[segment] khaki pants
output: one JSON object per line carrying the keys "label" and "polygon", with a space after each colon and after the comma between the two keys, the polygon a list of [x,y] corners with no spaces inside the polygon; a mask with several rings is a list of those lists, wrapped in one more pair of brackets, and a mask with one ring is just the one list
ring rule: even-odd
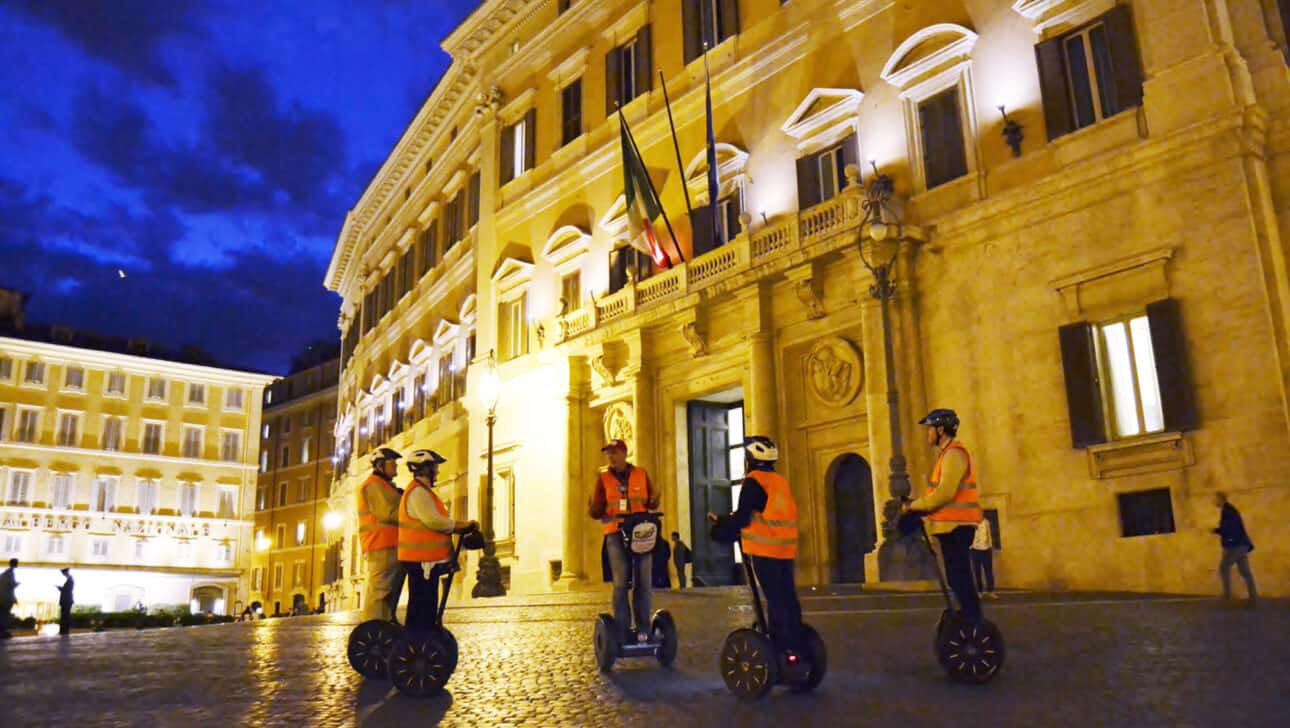
{"label": "khaki pants", "polygon": [[367,570],[367,576],[364,600],[364,618],[394,621],[406,573],[397,558],[397,550],[393,548],[372,551],[364,554]]}

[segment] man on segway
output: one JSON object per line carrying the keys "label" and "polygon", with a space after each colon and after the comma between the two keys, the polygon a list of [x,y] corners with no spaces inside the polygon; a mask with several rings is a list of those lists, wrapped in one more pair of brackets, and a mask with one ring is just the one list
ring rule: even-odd
{"label": "man on segway", "polygon": [[478,528],[476,521],[456,521],[450,517],[446,507],[434,491],[438,469],[445,459],[433,450],[416,450],[405,461],[413,479],[403,493],[398,508],[398,560],[408,577],[409,601],[405,624],[410,631],[422,630],[434,627],[438,605],[439,572],[435,568],[447,563],[452,556],[452,533],[464,534]]}
{"label": "man on segway", "polygon": [[402,492],[393,483],[401,453],[389,448],[380,448],[370,456],[373,472],[357,491],[357,507],[360,542],[366,565],[367,576],[363,607],[366,619],[397,622],[396,609],[400,598],[405,574],[399,563],[397,552],[399,544],[398,511]]}
{"label": "man on segway", "polygon": [[[634,641],[644,643],[649,637],[651,614],[651,584],[652,570],[650,558],[630,559],[619,532],[619,515],[650,512],[658,507],[659,497],[645,470],[627,462],[627,446],[621,439],[615,439],[600,449],[607,455],[609,467],[600,473],[595,485],[589,506],[590,517],[601,522],[613,580],[613,604],[614,620],[624,643],[629,642],[633,611],[635,616],[634,624],[639,633]],[[628,593],[629,577],[632,583],[632,602],[629,610]],[[634,561],[634,573],[629,574]]]}

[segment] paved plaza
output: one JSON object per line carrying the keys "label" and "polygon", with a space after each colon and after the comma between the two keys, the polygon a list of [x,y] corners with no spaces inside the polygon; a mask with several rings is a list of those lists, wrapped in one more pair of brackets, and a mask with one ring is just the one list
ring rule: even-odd
{"label": "paved plaza", "polygon": [[[364,681],[347,666],[344,644],[357,616],[344,614],[192,628],[15,639],[0,647],[0,726],[256,726],[430,725],[481,726],[529,725],[898,726],[1281,725],[1290,707],[1290,604],[1268,600],[1255,610],[1222,606],[1215,598],[1009,593],[986,607],[1007,636],[1009,659],[999,679],[982,688],[952,684],[944,677],[931,654],[931,631],[941,606],[936,594],[813,592],[803,598],[806,619],[818,628],[829,646],[830,672],[817,694],[795,695],[779,689],[759,704],[741,704],[728,694],[716,670],[716,656],[726,632],[751,620],[743,590],[721,589],[662,594],[656,601],[676,614],[683,642],[676,669],[662,670],[651,660],[623,661],[609,677],[597,673],[591,651],[592,618],[601,608],[598,595],[583,594],[477,601],[451,610],[446,618],[461,644],[460,664],[445,695],[425,701],[401,697],[384,682]],[[951,714],[976,716],[968,722],[950,720]]]}

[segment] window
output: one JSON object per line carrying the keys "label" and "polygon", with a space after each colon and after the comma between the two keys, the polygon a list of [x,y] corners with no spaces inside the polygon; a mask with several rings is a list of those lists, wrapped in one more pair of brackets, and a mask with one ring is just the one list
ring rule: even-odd
{"label": "window", "polygon": [[306,411],[301,414],[301,427],[311,427],[313,424],[313,411]]}
{"label": "window", "polygon": [[64,388],[72,390],[84,391],[84,379],[85,373],[83,368],[79,367],[69,367],[65,369]]}
{"label": "window", "polygon": [[236,517],[236,503],[237,489],[233,487],[220,487],[219,492],[219,501],[217,517],[223,519],[231,519]]}
{"label": "window", "polygon": [[0,357],[0,381],[7,381],[13,377],[13,360],[8,357]]}
{"label": "window", "polygon": [[740,228],[739,216],[741,211],[741,206],[737,194],[718,200],[715,217],[711,205],[693,209],[693,254],[697,257],[728,243],[737,236]]}
{"label": "window", "polygon": [[505,184],[533,168],[535,160],[535,153],[536,109],[530,109],[519,121],[503,129],[501,140],[501,183]]}
{"label": "window", "polygon": [[859,154],[858,141],[856,135],[851,135],[838,144],[798,159],[796,164],[799,208],[804,210],[834,198],[847,186],[845,166],[857,164]]}
{"label": "window", "polygon": [[921,147],[925,185],[928,190],[963,176],[968,172],[958,88],[953,86],[922,101],[918,106],[918,118],[921,136]]}
{"label": "window", "polygon": [[421,234],[418,245],[419,249],[418,257],[419,267],[419,276],[423,275],[434,267],[437,262],[437,229],[438,221],[434,220],[429,223],[427,227]]}
{"label": "window", "polygon": [[527,295],[522,295],[511,300],[502,302],[499,307],[498,334],[500,361],[506,361],[528,353]]}
{"label": "window", "polygon": [[15,556],[21,554],[22,550],[22,539],[20,535],[11,533],[5,533],[3,540],[3,554],[7,556]]}
{"label": "window", "polygon": [[185,564],[194,562],[194,543],[190,540],[182,540],[177,542],[177,551],[178,561]]}
{"label": "window", "polygon": [[1169,488],[1157,489],[1119,494],[1117,498],[1121,525],[1122,537],[1132,537],[1148,535],[1174,533],[1175,529]]}
{"label": "window", "polygon": [[64,447],[76,447],[79,443],[78,437],[79,431],[79,415],[72,413],[60,413],[57,440],[58,445]]}
{"label": "window", "polygon": [[240,388],[230,388],[225,391],[225,398],[224,409],[232,411],[241,411],[244,407],[244,390]]}
{"label": "window", "polygon": [[290,415],[284,415],[281,421],[282,430],[283,434],[289,434],[291,430],[292,419]]}
{"label": "window", "polygon": [[160,454],[163,440],[163,424],[150,422],[144,424],[144,431],[141,446],[143,452],[150,454]]}
{"label": "window", "polygon": [[629,281],[640,281],[649,277],[651,270],[651,261],[648,255],[629,245],[624,245],[613,250],[610,255],[609,268],[610,277],[609,284],[609,292],[614,293],[626,286]]}
{"label": "window", "polygon": [[49,536],[47,543],[47,554],[51,556],[62,556],[65,552],[65,538],[61,535],[55,534]]}
{"label": "window", "polygon": [[160,377],[150,377],[148,381],[147,392],[147,399],[152,400],[165,400],[166,396],[166,381]]}
{"label": "window", "polygon": [[1129,5],[1121,4],[1083,28],[1039,44],[1035,49],[1049,140],[1094,124],[1142,103],[1142,73]]}
{"label": "window", "polygon": [[10,479],[6,502],[10,505],[21,506],[29,506],[33,476],[32,472],[26,471],[11,470]]}
{"label": "window", "polygon": [[116,396],[124,396],[126,380],[125,374],[121,372],[113,372],[108,374],[105,389],[105,394]]}
{"label": "window", "polygon": [[304,584],[305,569],[305,565],[303,561],[296,561],[293,565],[293,586],[299,586]]}
{"label": "window", "polygon": [[583,133],[582,122],[582,84],[581,79],[576,79],[564,87],[561,92],[562,123],[561,136],[561,146],[569,144]]}
{"label": "window", "polygon": [[303,437],[301,443],[301,450],[300,461],[302,464],[310,462],[311,450],[311,437]]}
{"label": "window", "polygon": [[[469,202],[466,214],[468,227],[473,227],[478,224],[480,213],[481,175],[479,171],[475,171],[471,176],[469,184]],[[530,132],[530,141],[527,145],[531,156],[536,147],[532,141],[532,132]],[[527,167],[532,168],[533,165],[531,159]],[[527,128],[535,129],[531,123]]]}
{"label": "window", "polygon": [[222,433],[221,454],[221,460],[228,462],[238,462],[241,458],[241,453],[240,432],[232,431],[226,431]]}
{"label": "window", "polygon": [[136,488],[136,497],[138,513],[142,515],[149,515],[154,513],[156,509],[156,505],[158,486],[155,481],[148,480],[138,481]]}
{"label": "window", "polygon": [[1164,427],[1163,414],[1153,352],[1151,345],[1150,326],[1146,316],[1140,316],[1124,321],[1119,321],[1099,326],[1099,358],[1103,368],[1104,394],[1108,403],[1113,437],[1120,438],[1161,431]]}
{"label": "window", "polygon": [[114,511],[116,504],[117,478],[109,476],[99,476],[93,483],[90,506],[91,512],[108,513]]}
{"label": "window", "polygon": [[268,468],[268,464],[269,452],[266,450],[260,450],[260,456],[259,471],[262,473],[267,472]]}
{"label": "window", "polygon": [[44,383],[45,379],[45,366],[43,362],[30,361],[26,363],[24,371],[23,383],[31,385],[40,385]]}
{"label": "window", "polygon": [[279,483],[278,490],[277,507],[283,507],[287,505],[287,489],[288,487],[286,483]]}
{"label": "window", "polygon": [[12,433],[12,437],[15,442],[26,443],[36,443],[39,433],[39,411],[34,409],[20,409],[18,414],[17,427]]}
{"label": "window", "polygon": [[[444,229],[444,245],[443,252],[445,256],[462,237],[461,201],[462,194],[459,190],[445,208],[443,221]],[[507,165],[507,157],[503,156],[501,164]]]}
{"label": "window", "polygon": [[302,503],[309,501],[310,481],[308,478],[304,478],[298,481],[297,502]]}
{"label": "window", "polygon": [[183,482],[179,484],[177,497],[178,497],[177,509],[180,515],[186,517],[194,517],[197,512],[197,484],[189,482]]}
{"label": "window", "polygon": [[105,538],[96,538],[92,540],[92,554],[95,558],[102,559],[107,557],[109,552],[109,541]]}
{"label": "window", "polygon": [[134,543],[134,557],[136,561],[143,562],[148,559],[148,540],[145,538],[137,538]]}
{"label": "window", "polygon": [[296,545],[302,545],[305,543],[306,533],[306,524],[303,520],[297,523],[296,534]]}
{"label": "window", "polygon": [[268,495],[266,487],[261,486],[257,488],[256,501],[256,511],[264,511],[268,506]]}
{"label": "window", "polygon": [[68,473],[56,473],[53,478],[53,484],[51,505],[54,509],[63,510],[67,510],[71,508],[72,496],[73,476]]}
{"label": "window", "polygon": [[263,586],[263,568],[256,568],[252,570],[252,590],[258,592],[262,590]]}
{"label": "window", "polygon": [[557,10],[558,14],[562,14],[570,9],[573,0],[558,0],[557,5]]}
{"label": "window", "polygon": [[183,457],[196,459],[201,457],[202,453],[202,449],[203,431],[201,427],[191,426],[184,426],[183,449]]}
{"label": "window", "polygon": [[290,447],[287,445],[283,445],[280,451],[279,466],[284,468],[290,466]]}
{"label": "window", "polygon": [[283,564],[274,564],[274,573],[273,588],[279,590],[283,588]]}
{"label": "window", "polygon": [[106,416],[104,422],[104,426],[102,438],[102,449],[109,451],[117,451],[121,449],[123,439],[124,425],[124,419],[116,416]]}
{"label": "window", "polygon": [[233,554],[232,543],[228,541],[222,541],[217,544],[216,560],[220,563],[226,564],[231,563]]}
{"label": "window", "polygon": [[606,56],[606,115],[613,115],[618,107],[624,106],[650,89],[652,77],[651,44],[650,26],[646,25],[639,30],[636,37],[621,46],[610,51]]}
{"label": "window", "polygon": [[684,60],[686,64],[702,56],[704,43],[711,50],[725,40],[739,33],[738,0],[682,0],[684,41]]}
{"label": "window", "polygon": [[281,549],[285,547],[285,543],[286,533],[285,524],[278,524],[276,528],[276,548]]}
{"label": "window", "polygon": [[561,281],[561,297],[564,302],[565,310],[570,311],[574,310],[580,307],[582,301],[581,288],[581,272],[576,270],[562,276]]}
{"label": "window", "polygon": [[262,427],[262,439],[269,439],[271,432],[271,428],[269,424],[265,423]]}

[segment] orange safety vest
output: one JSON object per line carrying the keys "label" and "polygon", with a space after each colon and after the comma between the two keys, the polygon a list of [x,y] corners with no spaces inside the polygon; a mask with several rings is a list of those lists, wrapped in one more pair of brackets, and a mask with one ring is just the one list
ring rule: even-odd
{"label": "orange safety vest", "polygon": [[399,507],[398,547],[397,554],[398,560],[404,562],[436,562],[448,560],[451,555],[451,535],[432,530],[409,514],[408,505],[411,496],[418,488],[425,489],[432,498],[436,511],[445,518],[449,515],[446,507],[432,489],[418,481],[414,480],[406,489],[401,499]]}
{"label": "orange safety vest", "polygon": [[397,522],[380,522],[368,505],[364,494],[366,486],[374,482],[385,488],[396,491],[395,487],[392,483],[373,473],[357,490],[357,506],[360,542],[363,553],[384,549],[396,548],[398,544],[398,529]]}
{"label": "orange safety vest", "polygon": [[[609,470],[602,471],[600,478],[600,485],[603,489],[606,500],[605,516],[612,519],[603,526],[603,534],[612,534],[618,531],[618,522],[616,518],[620,513],[639,513],[648,511],[648,475],[642,468],[633,466],[629,473],[625,494],[617,477]],[[627,500],[627,511],[620,509],[620,500]]]}
{"label": "orange safety vest", "polygon": [[976,524],[983,520],[984,515],[979,503],[976,473],[971,455],[963,444],[957,441],[953,441],[939,452],[932,472],[927,493],[932,493],[940,483],[943,459],[949,450],[954,449],[960,450],[968,460],[967,471],[959,483],[952,500],[926,516],[930,521]]}
{"label": "orange safety vest", "polygon": [[789,560],[796,558],[798,538],[797,509],[788,481],[775,472],[755,470],[747,472],[747,477],[757,482],[766,491],[767,503],[763,510],[754,514],[750,523],[741,533],[743,554]]}

